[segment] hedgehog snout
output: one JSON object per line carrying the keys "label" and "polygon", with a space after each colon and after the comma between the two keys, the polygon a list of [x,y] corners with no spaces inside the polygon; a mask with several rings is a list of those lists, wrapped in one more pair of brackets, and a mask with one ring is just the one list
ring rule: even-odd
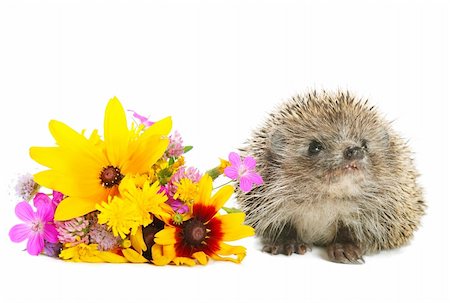
{"label": "hedgehog snout", "polygon": [[364,150],[361,147],[357,146],[349,146],[344,150],[343,155],[344,159],[351,161],[358,160],[362,160],[365,156]]}

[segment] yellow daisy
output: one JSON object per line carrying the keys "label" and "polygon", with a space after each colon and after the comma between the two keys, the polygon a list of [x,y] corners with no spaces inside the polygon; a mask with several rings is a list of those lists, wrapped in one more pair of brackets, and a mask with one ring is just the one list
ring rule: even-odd
{"label": "yellow daisy", "polygon": [[95,210],[95,204],[108,200],[108,196],[113,196],[117,194],[117,187],[125,176],[145,173],[164,153],[169,143],[167,137],[171,128],[171,117],[166,118],[156,123],[138,135],[132,130],[128,129],[125,112],[118,99],[114,97],[109,102],[106,108],[104,123],[104,142],[99,143],[95,133],[88,139],[65,124],[54,120],[50,121],[49,126],[50,131],[57,143],[57,147],[31,147],[30,152],[31,159],[51,169],[39,173],[34,176],[36,182],[41,185],[62,192],[68,197],[59,204],[55,214],[55,220],[61,221],[84,215]]}
{"label": "yellow daisy", "polygon": [[95,208],[101,212],[98,215],[98,224],[107,224],[108,228],[111,229],[115,237],[120,236],[123,240],[131,231],[131,234],[135,234],[137,231],[140,224],[139,216],[140,214],[136,206],[129,203],[123,199],[117,196],[113,197],[114,198],[109,197],[110,201],[107,203],[102,201],[101,205],[97,205]]}
{"label": "yellow daisy", "polygon": [[139,224],[145,227],[153,222],[153,215],[159,215],[164,212],[162,207],[167,199],[167,196],[163,193],[159,193],[160,187],[159,182],[154,182],[151,186],[148,180],[143,183],[141,188],[139,185],[139,178],[137,184],[135,183],[134,178],[130,178],[126,177],[121,183],[119,187],[119,191],[121,196],[127,203],[131,207],[135,207],[137,210],[136,219],[138,220]]}
{"label": "yellow daisy", "polygon": [[199,193],[195,199],[192,208],[192,217],[188,220],[179,225],[173,224],[171,220],[166,222],[167,226],[155,235],[155,244],[152,248],[152,252],[153,262],[158,265],[164,265],[169,263],[180,264],[193,265],[197,262],[201,264],[206,264],[209,258],[216,260],[223,260],[232,261],[238,263],[245,257],[246,251],[244,247],[240,246],[232,246],[225,243],[225,241],[233,241],[245,237],[254,235],[254,229],[243,224],[245,217],[244,213],[237,213],[222,215],[217,213],[232,194],[234,189],[232,186],[224,186],[217,193],[211,197],[212,189],[212,178],[208,175],[204,175],[199,183]]}
{"label": "yellow daisy", "polygon": [[174,199],[178,199],[185,202],[193,202],[198,193],[198,184],[193,182],[191,179],[187,178],[182,178],[179,182],[174,184],[177,186],[177,190],[174,196]]}

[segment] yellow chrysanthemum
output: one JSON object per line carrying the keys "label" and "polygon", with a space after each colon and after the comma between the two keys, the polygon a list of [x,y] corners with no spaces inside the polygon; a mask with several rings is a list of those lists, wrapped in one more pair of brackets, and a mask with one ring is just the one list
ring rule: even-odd
{"label": "yellow chrysanthemum", "polygon": [[179,182],[174,184],[177,186],[177,190],[174,196],[174,199],[178,199],[185,202],[193,202],[196,197],[198,193],[199,189],[198,184],[193,182],[193,181],[188,178],[182,178]]}
{"label": "yellow chrysanthemum", "polygon": [[[142,185],[142,187],[135,183],[136,179],[127,177],[120,183],[119,190],[121,196],[131,208],[132,207],[136,208],[137,214],[136,218],[140,225],[146,226],[152,222],[154,213],[158,215],[163,212],[162,206],[167,199],[167,196],[162,193],[158,193],[160,189],[159,183],[155,182],[151,186],[147,180]],[[138,183],[141,180],[137,179]]]}
{"label": "yellow chrysanthemum", "polygon": [[224,186],[217,193],[211,197],[212,189],[212,178],[208,175],[204,175],[200,181],[199,186],[199,193],[194,201],[191,219],[184,222],[180,225],[175,225],[170,221],[166,221],[167,226],[155,235],[155,244],[152,249],[153,262],[158,265],[163,265],[171,263],[178,264],[194,265],[197,263],[202,264],[206,264],[209,258],[217,260],[225,260],[240,263],[245,256],[247,250],[241,246],[232,246],[225,243],[225,241],[233,241],[245,237],[254,235],[254,229],[243,224],[245,217],[244,213],[236,213],[224,215],[219,215],[218,212],[232,194],[235,189],[231,186]]}
{"label": "yellow chrysanthemum", "polygon": [[146,173],[150,168],[164,153],[169,143],[167,137],[171,128],[171,121],[170,117],[157,122],[147,129],[138,134],[133,130],[128,129],[125,112],[118,99],[114,97],[109,102],[106,108],[104,124],[104,141],[100,141],[96,132],[88,139],[65,124],[54,120],[50,121],[49,126],[50,131],[57,143],[57,147],[31,147],[30,152],[31,158],[50,169],[39,173],[34,176],[36,182],[41,185],[62,192],[68,197],[59,204],[55,214],[55,220],[66,220],[83,215],[95,210],[95,205],[106,200],[109,195],[117,195],[117,188],[124,176]]}
{"label": "yellow chrysanthemum", "polygon": [[101,212],[98,215],[98,224],[107,224],[108,228],[110,228],[115,236],[120,236],[123,240],[131,231],[131,234],[135,234],[137,230],[140,225],[140,214],[138,208],[134,205],[117,196],[111,198],[110,196],[110,201],[108,203],[102,202],[101,205],[97,205],[95,208]]}

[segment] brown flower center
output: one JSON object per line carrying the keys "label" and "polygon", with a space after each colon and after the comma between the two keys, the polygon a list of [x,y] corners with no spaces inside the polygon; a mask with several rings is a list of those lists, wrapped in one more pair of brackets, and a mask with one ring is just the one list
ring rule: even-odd
{"label": "brown flower center", "polygon": [[143,229],[143,238],[145,243],[147,247],[147,249],[143,254],[144,257],[149,260],[152,260],[152,252],[151,247],[155,244],[154,239],[156,234],[164,228],[164,223],[158,219],[154,218],[154,221],[149,225],[144,228]]}
{"label": "brown flower center", "polygon": [[186,243],[193,246],[197,246],[201,244],[205,239],[207,235],[207,230],[204,224],[200,221],[196,219],[190,219],[184,223],[183,230],[183,236]]}
{"label": "brown flower center", "polygon": [[104,168],[100,174],[100,180],[103,187],[107,188],[111,188],[116,185],[120,184],[121,180],[125,177],[121,173],[120,169],[116,167],[112,166],[108,166]]}

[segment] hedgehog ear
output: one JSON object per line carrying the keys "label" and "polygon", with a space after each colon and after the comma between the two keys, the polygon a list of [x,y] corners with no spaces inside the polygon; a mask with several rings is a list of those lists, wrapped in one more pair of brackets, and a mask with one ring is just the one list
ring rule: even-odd
{"label": "hedgehog ear", "polygon": [[274,155],[281,156],[279,155],[283,154],[284,148],[286,144],[286,139],[282,133],[278,130],[275,130],[270,134],[269,139],[269,145],[268,143],[269,149],[271,154]]}

